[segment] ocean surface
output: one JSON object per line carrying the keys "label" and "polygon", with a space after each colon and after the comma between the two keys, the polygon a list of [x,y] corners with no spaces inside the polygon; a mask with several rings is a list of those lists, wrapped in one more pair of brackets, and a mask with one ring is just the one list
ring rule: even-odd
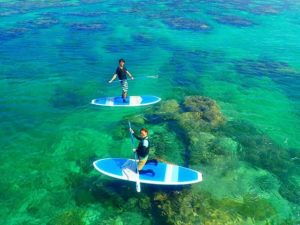
{"label": "ocean surface", "polygon": [[[0,0],[0,216],[0,224],[11,225],[55,225],[89,225],[212,224],[277,224],[281,225],[300,224],[300,16],[300,2],[295,0],[156,0],[132,1],[94,0],[46,1]],[[135,130],[145,127],[149,129],[152,146],[151,157],[198,170],[203,173],[203,182],[185,187],[162,187],[143,184],[141,194],[136,193],[134,183],[118,181],[100,174],[91,166],[94,160],[107,157],[133,157],[127,126],[129,118]],[[120,95],[121,89],[118,82],[107,84],[118,65],[118,58],[125,58],[127,68],[136,79],[129,82],[129,95],[155,95],[162,98],[161,103],[152,106],[127,108],[104,108],[91,105],[90,100],[99,97]]]}

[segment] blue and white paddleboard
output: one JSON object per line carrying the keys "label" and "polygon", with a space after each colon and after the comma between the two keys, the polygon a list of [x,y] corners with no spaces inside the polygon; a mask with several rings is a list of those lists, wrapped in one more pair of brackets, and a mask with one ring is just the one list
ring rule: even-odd
{"label": "blue and white paddleboard", "polygon": [[102,106],[116,106],[125,107],[140,106],[144,106],[154,104],[160,101],[161,100],[159,97],[153,96],[130,96],[126,98],[126,103],[124,103],[122,97],[105,97],[91,100],[91,104]]}
{"label": "blue and white paddleboard", "polygon": [[108,176],[123,180],[132,181],[136,182],[138,178],[140,183],[144,183],[160,185],[183,185],[196,183],[202,181],[202,175],[200,172],[187,168],[175,165],[159,162],[156,166],[153,164],[146,164],[143,168],[143,170],[152,169],[155,173],[154,177],[150,174],[141,174],[137,175],[136,170],[136,163],[134,159],[118,158],[108,158],[102,159],[93,162],[95,169],[104,174]]}

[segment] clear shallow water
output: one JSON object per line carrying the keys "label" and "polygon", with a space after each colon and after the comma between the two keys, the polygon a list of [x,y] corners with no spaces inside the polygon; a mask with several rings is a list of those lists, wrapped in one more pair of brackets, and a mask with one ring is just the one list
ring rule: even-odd
{"label": "clear shallow water", "polygon": [[[300,177],[299,172],[300,126],[300,110],[299,17],[300,5],[295,1],[270,1],[266,3],[259,1],[99,1],[42,1],[0,1],[0,114],[1,184],[1,224],[162,224],[166,223],[179,224],[181,220],[186,224],[299,224]],[[92,160],[104,157],[131,157],[130,144],[125,127],[121,124],[129,116],[135,116],[136,129],[147,119],[144,125],[150,128],[157,157],[203,171],[205,181],[176,196],[172,190],[143,187],[144,192],[141,196],[135,193],[134,184],[115,181],[98,174],[91,166]],[[158,122],[152,119],[153,107],[128,109],[106,109],[94,107],[89,104],[92,98],[119,94],[118,84],[107,85],[105,81],[110,78],[120,57],[126,58],[128,69],[137,77],[159,74],[159,79],[142,79],[130,82],[130,94],[153,94],[162,97],[164,101],[174,99],[182,104],[185,97],[191,95],[206,96],[216,101],[226,121],[225,125],[211,130],[195,130],[196,134],[182,135],[188,130],[172,126],[172,119]],[[239,146],[235,154],[218,153],[217,141],[222,143],[230,149]],[[187,160],[186,152],[201,152],[192,160]],[[183,212],[176,212],[176,203],[183,208]],[[191,207],[196,209],[189,215]],[[195,206],[185,208],[189,203]],[[166,199],[162,193],[168,193]]]}

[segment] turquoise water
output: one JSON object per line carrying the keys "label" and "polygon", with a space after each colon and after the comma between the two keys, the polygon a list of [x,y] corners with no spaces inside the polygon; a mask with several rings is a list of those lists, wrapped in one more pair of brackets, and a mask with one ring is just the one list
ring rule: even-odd
{"label": "turquoise water", "polygon": [[[105,1],[97,0],[65,1],[14,1],[0,0],[0,150],[0,173],[1,224],[205,224],[300,224],[300,65],[299,61],[300,37],[300,5],[297,1],[285,0],[260,1],[256,0],[172,1]],[[192,186],[178,189],[142,185],[142,194],[137,194],[133,183],[117,181],[99,174],[92,168],[92,162],[96,159],[107,157],[131,157],[131,149],[126,124],[129,117],[135,129],[145,126],[150,130],[153,146],[151,155],[160,159],[202,171],[204,182]],[[95,107],[89,104],[90,100],[97,97],[118,95],[120,91],[118,84],[106,84],[117,66],[117,59],[125,57],[127,69],[138,79],[129,82],[129,93],[133,95],[151,94],[162,97],[162,103],[150,107],[124,109]],[[144,78],[156,74],[159,78]]]}

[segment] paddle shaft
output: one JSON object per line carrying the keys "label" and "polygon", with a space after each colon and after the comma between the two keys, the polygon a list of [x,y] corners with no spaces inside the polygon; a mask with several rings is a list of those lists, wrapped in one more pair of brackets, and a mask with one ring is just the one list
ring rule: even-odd
{"label": "paddle shaft", "polygon": [[[134,156],[135,156],[136,168],[137,177],[136,184],[136,188],[137,192],[140,192],[141,190],[139,178],[139,173],[137,159],[137,155],[135,151]],[[130,132],[132,147],[134,150],[134,141],[133,134],[131,132],[130,130]],[[128,122],[129,128],[132,129],[131,126],[131,124],[129,120]]]}
{"label": "paddle shaft", "polygon": [[[148,79],[146,78],[152,79],[156,79],[160,76],[156,75],[150,75],[146,76],[143,76],[135,78],[133,80],[139,79],[137,80],[142,79]],[[115,79],[112,83],[119,81],[119,82],[122,80]],[[128,79],[128,80],[132,80],[132,79]]]}

